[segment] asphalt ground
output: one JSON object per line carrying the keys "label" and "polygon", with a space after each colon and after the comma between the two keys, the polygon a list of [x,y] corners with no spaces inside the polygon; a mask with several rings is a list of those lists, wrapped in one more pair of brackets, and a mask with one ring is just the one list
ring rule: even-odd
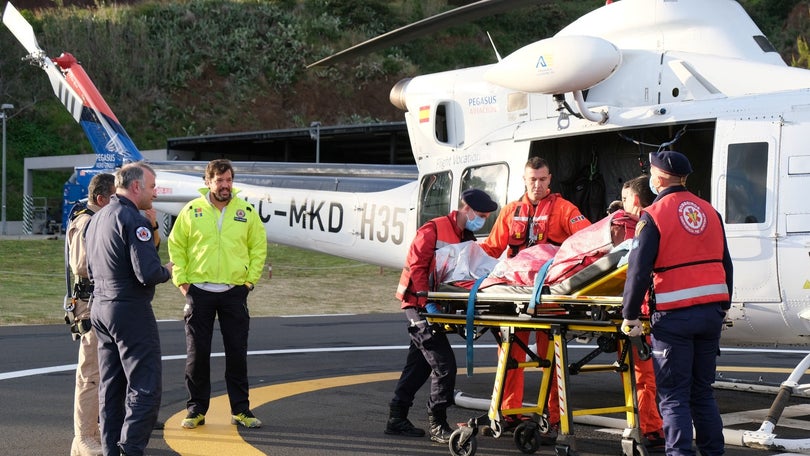
{"label": "asphalt ground", "polygon": [[[387,405],[405,359],[408,338],[402,314],[382,314],[254,318],[251,323],[249,367],[252,411],[265,422],[261,429],[238,429],[230,423],[223,378],[224,360],[218,333],[214,337],[212,368],[213,402],[204,426],[194,430],[180,429],[186,395],[183,380],[185,349],[182,321],[160,322],[164,389],[160,416],[167,428],[153,433],[146,454],[159,456],[290,455],[448,455],[448,446],[431,443],[428,439],[384,435]],[[72,401],[77,346],[68,335],[66,325],[0,327],[0,343],[3,349],[0,378],[0,455],[68,455],[72,436]],[[782,382],[805,354],[797,350],[765,350],[751,351],[725,350],[718,363],[725,378],[749,379],[761,385]],[[485,336],[476,342],[475,359],[476,373],[466,377],[464,340],[454,334],[451,338],[460,368],[456,387],[466,395],[487,399],[492,393],[496,352],[493,339]],[[773,394],[719,389],[715,393],[728,430],[757,430],[774,398]],[[623,400],[623,389],[616,373],[589,373],[571,377],[570,400],[574,409],[620,405]],[[610,415],[604,425],[575,424],[570,454],[586,456],[621,455],[621,415]],[[810,438],[810,399],[792,398],[781,420],[791,427],[776,427],[779,438]],[[477,455],[521,454],[510,435],[498,437],[477,436]],[[426,404],[427,386],[421,389],[410,417],[418,427],[427,427]],[[450,423],[461,423],[484,412],[454,407],[448,411]],[[785,454],[729,444],[726,455]],[[526,371],[527,401],[536,395],[540,373]],[[571,359],[586,355],[594,346],[571,343]],[[611,363],[616,354],[599,356],[594,362]],[[536,454],[554,455],[552,447],[542,446]]]}

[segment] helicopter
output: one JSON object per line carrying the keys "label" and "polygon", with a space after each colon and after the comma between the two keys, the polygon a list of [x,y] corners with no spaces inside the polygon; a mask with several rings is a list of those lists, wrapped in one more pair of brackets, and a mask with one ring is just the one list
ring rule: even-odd
{"label": "helicopter", "polygon": [[[524,190],[521,173],[528,156],[540,155],[549,162],[554,179],[589,218],[600,219],[612,195],[618,195],[623,182],[648,170],[647,153],[669,147],[687,154],[695,170],[687,182],[691,191],[706,199],[722,214],[735,268],[732,317],[735,326],[724,333],[724,342],[740,344],[807,345],[810,334],[810,211],[810,205],[801,195],[810,177],[810,155],[803,152],[810,120],[810,70],[788,67],[738,3],[725,0],[624,0],[607,4],[573,22],[552,37],[529,44],[492,64],[412,77],[400,81],[391,89],[390,101],[403,111],[419,176],[379,179],[387,183],[355,191],[338,191],[251,184],[249,176],[274,166],[249,163],[235,169],[251,170],[236,179],[243,197],[255,205],[266,227],[268,240],[389,267],[399,268],[418,225],[451,211],[464,190],[473,186],[485,190],[501,205],[520,197]],[[2,20],[29,52],[26,59],[46,70],[56,94],[89,136],[97,157],[95,165],[79,172],[84,176],[143,158],[77,60],[69,54],[51,60],[38,45],[30,23],[8,2]],[[203,163],[153,162],[158,172],[156,209],[175,216],[186,202],[197,195]],[[604,190],[598,196],[577,194],[595,180],[604,181]],[[477,234],[486,235],[494,220],[493,216]],[[311,66],[333,63],[327,58]],[[459,8],[478,7],[485,1]]]}

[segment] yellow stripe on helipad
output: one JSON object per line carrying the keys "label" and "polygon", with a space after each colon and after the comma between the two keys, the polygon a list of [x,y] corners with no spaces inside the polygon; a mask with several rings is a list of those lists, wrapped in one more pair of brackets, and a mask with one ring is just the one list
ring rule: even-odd
{"label": "yellow stripe on helipad", "polygon": [[[184,429],[179,425],[186,415],[185,409],[167,419],[164,431],[164,439],[170,448],[183,456],[228,455],[252,456],[266,454],[247,443],[240,435],[236,425],[230,424],[231,413],[227,395],[222,395],[211,399],[209,411],[206,415],[206,424],[194,429]],[[266,403],[299,394],[330,388],[382,381],[397,380],[401,372],[387,372],[389,373],[366,374],[318,379],[266,386],[250,390],[251,405],[256,408]]]}
{"label": "yellow stripe on helipad", "polygon": [[[230,423],[230,408],[227,394],[211,398],[209,410],[206,416],[206,424],[194,429],[184,429],[179,425],[186,414],[185,409],[168,418],[164,431],[164,440],[170,448],[182,456],[232,455],[237,454],[241,456],[267,455],[245,441],[238,432],[237,426]],[[317,379],[266,386],[250,390],[251,404],[256,408],[269,402],[300,394],[331,388],[382,381],[398,380],[401,371],[382,373],[345,376]],[[717,371],[752,372],[791,372],[791,369],[775,368],[763,368],[736,366],[717,366]],[[491,373],[495,371],[494,367],[475,368],[475,373]],[[464,375],[459,368],[459,376]]]}

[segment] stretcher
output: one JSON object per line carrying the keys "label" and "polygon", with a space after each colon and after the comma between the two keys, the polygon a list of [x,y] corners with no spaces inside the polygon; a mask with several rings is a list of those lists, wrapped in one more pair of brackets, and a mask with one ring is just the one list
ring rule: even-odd
{"label": "stretcher", "polygon": [[[496,285],[479,291],[480,279],[468,290],[445,288],[428,293],[428,301],[436,303],[442,312],[424,314],[429,323],[442,326],[446,331],[457,333],[467,341],[467,375],[473,374],[473,342],[489,330],[495,336],[500,348],[493,389],[488,411],[485,415],[472,418],[452,434],[449,444],[450,453],[455,456],[473,456],[477,448],[477,435],[482,427],[496,439],[505,433],[505,415],[531,416],[532,420],[524,420],[512,431],[515,444],[522,453],[529,454],[537,451],[550,426],[544,411],[550,391],[552,375],[556,377],[560,408],[559,432],[555,445],[555,455],[576,455],[576,443],[573,431],[573,416],[624,413],[627,424],[622,436],[622,450],[626,456],[647,456],[638,424],[638,415],[631,348],[638,349],[643,360],[650,356],[649,346],[640,337],[629,338],[621,332],[621,296],[626,276],[626,265],[617,268],[618,258],[606,256],[579,272],[574,284],[543,285],[540,272],[537,281],[541,284],[530,287]],[[573,410],[568,399],[571,393],[570,377],[579,373],[618,372],[624,393],[615,406]],[[507,370],[518,368],[543,368],[536,404],[519,408],[500,410]],[[571,361],[568,350],[569,341],[584,337],[597,339],[597,348],[578,361]],[[536,353],[515,336],[518,332],[538,331],[538,337],[549,336],[547,353]],[[602,352],[618,352],[617,361],[610,365],[592,366],[588,364]],[[515,362],[508,354],[516,344],[528,354],[528,362]]]}

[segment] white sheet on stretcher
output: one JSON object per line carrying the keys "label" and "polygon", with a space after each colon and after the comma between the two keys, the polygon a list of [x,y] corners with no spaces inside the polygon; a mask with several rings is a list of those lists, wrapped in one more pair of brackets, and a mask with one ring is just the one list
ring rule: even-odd
{"label": "white sheet on stretcher", "polygon": [[448,245],[435,251],[437,283],[447,283],[451,282],[475,280],[481,277],[488,276],[499,261],[491,257],[484,252],[480,245],[473,241],[468,241],[460,243]]}
{"label": "white sheet on stretcher", "polygon": [[[533,286],[536,274],[550,258],[554,260],[545,280],[546,285],[561,284],[578,272],[610,252],[629,249],[627,240],[613,248],[613,243],[620,240],[613,237],[611,231],[617,224],[626,223],[627,219],[623,211],[619,211],[570,236],[559,248],[549,244],[539,244],[522,250],[515,257],[499,261],[487,255],[478,244],[472,241],[445,246],[436,251],[436,276],[440,284],[475,280],[484,276],[488,278],[481,284],[481,288],[496,284],[504,284],[520,286]],[[627,236],[632,238],[632,228]]]}

